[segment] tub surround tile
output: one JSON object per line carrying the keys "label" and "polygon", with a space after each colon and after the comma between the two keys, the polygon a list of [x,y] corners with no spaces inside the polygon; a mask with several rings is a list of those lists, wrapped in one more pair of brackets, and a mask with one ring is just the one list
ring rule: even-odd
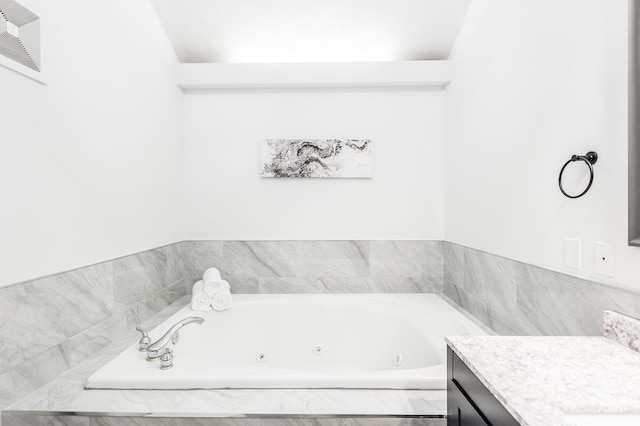
{"label": "tub surround tile", "polygon": [[0,374],[5,371],[43,352],[60,344],[72,335],[109,317],[113,308],[111,269],[108,265],[101,264],[13,286],[0,289],[0,346],[4,352],[0,360]]}
{"label": "tub surround tile", "polygon": [[69,368],[69,352],[68,343],[64,342],[1,374],[0,375],[0,407],[6,407],[12,402],[27,395],[35,389],[49,382]]}
{"label": "tub surround tile", "polygon": [[442,241],[370,241],[370,250],[371,276],[384,276],[414,278],[431,278],[435,276],[442,277],[443,260],[442,253]]}
{"label": "tub surround tile", "polygon": [[[8,415],[30,411],[49,411],[83,413],[117,412],[126,415],[132,412],[132,417],[144,413],[159,413],[186,414],[200,416],[236,413],[260,415],[328,415],[332,414],[355,415],[441,415],[445,412],[446,400],[446,391],[363,390],[309,389],[256,390],[252,389],[166,391],[152,390],[84,390],[86,378],[137,338],[136,331],[130,331],[120,339],[77,366],[65,372],[59,377],[43,386],[12,406]],[[185,296],[142,325],[150,329],[188,303],[189,297]]]}
{"label": "tub surround tile", "polygon": [[162,252],[154,250],[152,252],[141,254],[140,256],[117,259],[113,262],[115,292],[114,293],[115,301],[118,307],[129,305],[138,301],[150,293],[159,291],[163,288],[158,270],[161,269],[166,262],[166,258],[161,256]]}
{"label": "tub surround tile", "polygon": [[639,353],[640,351],[640,320],[635,318],[612,311],[605,311],[603,317],[603,336]]}
{"label": "tub surround tile", "polygon": [[71,415],[67,416],[49,415],[39,415],[36,414],[27,416],[22,415],[12,416],[3,416],[2,425],[7,426],[90,426],[90,417],[84,416],[77,416]]}
{"label": "tub surround tile", "polygon": [[[260,281],[263,279],[257,278],[226,278],[230,285],[231,293],[247,294],[251,294],[260,293]],[[190,280],[193,284],[189,290],[188,294],[191,294],[193,286],[200,278]]]}
{"label": "tub surround tile", "polygon": [[447,338],[449,345],[514,417],[524,426],[560,426],[568,425],[563,419],[564,413],[637,413],[640,406],[640,389],[637,385],[637,377],[629,372],[640,371],[640,355],[602,337],[556,336],[457,336]]}
{"label": "tub surround tile", "polygon": [[115,341],[128,331],[135,328],[141,321],[136,307],[127,307],[115,312],[113,316],[98,324],[74,336],[69,339],[69,345],[70,357],[69,362],[71,367],[73,367],[90,357],[95,353]]}
{"label": "tub surround tile", "polygon": [[[9,356],[0,357],[0,410],[25,393],[31,394],[13,407],[18,410],[38,410],[101,412],[106,405],[137,413],[162,412],[176,403],[183,412],[218,414],[247,411],[251,413],[354,414],[442,414],[444,410],[444,391],[282,390],[226,390],[172,391],[170,399],[164,391],[84,391],[82,387],[87,376],[118,353],[122,347],[137,338],[133,323],[160,321],[155,313],[175,300],[180,300],[163,311],[172,313],[187,303],[191,287],[209,266],[218,266],[236,293],[336,293],[441,292],[461,310],[502,334],[556,334],[601,335],[602,310],[610,310],[640,318],[640,295],[525,264],[458,245],[436,241],[267,241],[253,242],[185,241],[101,264],[0,289],[0,344]],[[637,341],[618,329],[625,319],[609,319],[611,337],[637,346]],[[305,418],[302,425],[326,420]],[[351,418],[340,424],[358,424],[359,419]],[[426,419],[399,419],[414,424]],[[443,424],[441,419],[427,419],[435,425]]]}
{"label": "tub surround tile", "polygon": [[439,418],[413,418],[379,417],[329,418],[291,418],[287,417],[249,418],[212,418],[138,417],[130,417],[70,416],[36,415],[28,416],[21,415],[7,416],[4,420],[4,426],[154,426],[446,426],[446,420]]}
{"label": "tub surround tile", "polygon": [[436,281],[438,280],[431,280],[424,278],[387,277],[386,277],[374,277],[368,279],[368,292],[379,293],[439,293],[442,284]]}
{"label": "tub surround tile", "polygon": [[49,294],[49,303],[59,312],[68,312],[60,317],[61,324],[67,335],[71,335],[85,328],[87,324],[94,324],[110,316],[113,312],[114,306],[113,283],[113,271],[111,263],[103,263],[61,274],[56,276],[55,288],[50,290],[56,294]]}
{"label": "tub surround tile", "polygon": [[267,419],[262,419],[260,426],[415,426],[446,426],[446,419],[420,418],[405,418],[383,417],[357,417],[355,418],[338,418],[300,419],[289,419],[285,418]]}
{"label": "tub surround tile", "polygon": [[338,277],[365,277],[369,276],[369,261],[360,259],[318,259],[314,260],[299,260],[296,264],[296,277],[317,277],[321,278]]}
{"label": "tub surround tile", "polygon": [[156,293],[153,293],[136,304],[134,306],[137,312],[137,315],[140,320],[145,320],[182,297],[186,294],[182,278],[174,284]]}
{"label": "tub surround tile", "polygon": [[488,335],[497,335],[496,331],[487,326],[484,322],[480,321],[478,318],[467,311],[447,296],[441,293],[438,297],[439,297],[443,300],[448,304],[459,312],[481,329]]}
{"label": "tub surround tile", "polygon": [[487,325],[501,334],[519,334],[512,320],[517,316],[517,284],[523,265],[513,261],[477,251],[465,251],[464,262],[465,267],[464,290],[464,299],[474,298],[480,304],[472,310],[478,312],[483,312],[484,320]]}
{"label": "tub surround tile", "polygon": [[0,289],[0,345],[4,353],[0,360],[0,411],[12,402],[37,388],[93,353],[99,351],[124,332],[133,321],[148,318],[187,293],[184,284],[184,270],[178,245],[174,244],[110,261],[34,280]]}
{"label": "tub surround tile", "polygon": [[254,419],[232,418],[228,419],[210,418],[194,418],[154,417],[149,418],[139,417],[93,417],[89,426],[260,426],[260,419]]}
{"label": "tub surround tile", "polygon": [[262,278],[257,280],[258,287],[255,293],[268,294],[293,293],[332,293],[331,289],[322,279],[316,278],[301,278],[296,277],[292,278]]}
{"label": "tub surround tile", "polygon": [[296,255],[298,260],[339,259],[348,259],[365,260],[369,259],[369,251],[370,241],[296,241],[297,251]]}
{"label": "tub surround tile", "polygon": [[181,280],[185,278],[186,271],[180,245],[180,243],[176,243],[168,246],[163,247],[168,256],[167,265],[167,277],[164,282],[166,286]]}
{"label": "tub surround tile", "polygon": [[520,270],[524,265],[518,263],[510,260],[474,250],[469,250],[465,255],[465,275],[464,288],[466,293],[473,297],[479,297],[490,303],[507,307],[515,312],[517,298],[517,285],[519,277],[523,274]]}
{"label": "tub surround tile", "polygon": [[59,314],[48,302],[48,295],[55,291],[55,278],[49,277],[33,282],[1,289],[0,306],[0,346],[4,354],[0,359],[0,374],[58,345],[66,339],[66,333],[59,325]]}
{"label": "tub surround tile", "polygon": [[554,335],[602,335],[602,317],[603,311],[609,309],[625,313],[633,313],[633,300],[627,292],[533,266],[526,265],[518,295],[518,304],[520,312],[519,322],[523,330],[531,334]]}
{"label": "tub surround tile", "polygon": [[184,241],[179,245],[181,254],[183,259],[186,277],[202,277],[205,271],[210,267],[216,267],[222,270],[223,258],[223,251],[224,241]]}
{"label": "tub surround tile", "polygon": [[170,246],[151,250],[134,255],[114,260],[113,265],[114,282],[115,290],[114,295],[117,306],[126,306],[132,304],[149,295],[158,292],[174,284],[185,276],[179,251],[176,247]]}
{"label": "tub surround tile", "polygon": [[[462,297],[463,299],[464,290],[460,287],[456,285],[447,285],[445,282],[442,294],[448,298],[449,302],[461,307],[463,304]],[[465,302],[464,306],[469,306]]]}
{"label": "tub surround tile", "polygon": [[[236,293],[333,293],[407,292],[442,292],[442,251],[443,245],[441,241],[368,241],[346,240],[342,241],[225,241],[184,241],[181,246],[190,287],[201,278],[202,272],[208,267],[217,266]],[[187,259],[192,254],[195,259]],[[400,265],[394,265],[400,259]]]}
{"label": "tub surround tile", "polygon": [[136,304],[120,309],[104,321],[69,338],[69,363],[72,367],[77,365],[130,331],[135,330],[136,326],[187,294],[182,281],[179,282],[155,295],[150,296]]}
{"label": "tub surround tile", "polygon": [[295,263],[296,243],[285,241],[234,241],[224,243],[223,250],[223,262],[221,271],[224,278],[250,278],[273,277],[295,277]]}
{"label": "tub surround tile", "polygon": [[[0,357],[0,388],[4,392],[0,404],[0,409],[24,393],[42,384],[42,380],[22,379],[23,387],[14,387],[12,382],[24,376],[27,366],[49,361],[56,374],[70,366],[76,366],[131,330],[137,323],[151,317],[159,310],[191,291],[191,287],[208,267],[216,265],[230,282],[233,291],[239,293],[359,293],[382,292],[432,292],[442,288],[442,255],[437,256],[437,248],[443,245],[439,242],[403,241],[399,242],[341,241],[261,241],[254,242],[185,241],[80,269],[0,289],[0,343],[7,356]],[[59,356],[50,356],[64,347],[66,365],[58,362]],[[394,267],[393,256],[404,259],[400,266]],[[38,377],[51,378],[51,374],[42,374]]]}
{"label": "tub surround tile", "polygon": [[638,311],[638,295],[632,292],[607,286],[515,261],[451,243],[444,243],[443,251],[445,258],[443,275],[444,295],[498,333],[508,335],[600,335],[602,312],[608,309],[631,315]]}
{"label": "tub surround tile", "polygon": [[278,294],[282,293],[305,294],[325,294],[332,293],[336,294],[353,293],[412,293],[437,292],[438,283],[432,283],[423,279],[386,277],[369,278],[363,277],[336,277],[304,277],[282,278],[240,279],[229,279],[232,292],[244,293]]}
{"label": "tub surround tile", "polygon": [[445,290],[449,287],[456,287],[460,289],[464,289],[465,273],[465,252],[463,247],[458,245],[444,242],[443,245],[443,281],[445,285]]}

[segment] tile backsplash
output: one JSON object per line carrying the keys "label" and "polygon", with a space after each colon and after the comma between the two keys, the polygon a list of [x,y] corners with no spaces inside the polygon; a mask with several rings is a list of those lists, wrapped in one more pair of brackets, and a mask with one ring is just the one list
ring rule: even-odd
{"label": "tile backsplash", "polygon": [[187,293],[208,267],[217,267],[236,293],[402,293],[429,292],[441,294],[450,303],[457,305],[500,334],[519,335],[602,335],[602,311],[609,310],[640,318],[640,295],[626,290],[610,287],[447,242],[437,241],[185,241],[56,275],[0,288],[0,344],[4,352],[0,360],[0,410],[79,363]]}
{"label": "tile backsplash", "polygon": [[4,352],[0,359],[0,410],[52,379],[67,369],[81,362],[89,356],[171,303],[186,294],[184,269],[178,243],[86,267],[5,287],[0,288],[0,346]]}
{"label": "tile backsplash", "polygon": [[75,270],[0,288],[0,345],[5,353],[0,358],[0,410],[79,363],[143,321],[191,291],[191,287],[208,267],[216,266],[230,283],[234,293],[427,292],[442,292],[442,241],[185,241]]}
{"label": "tile backsplash", "polygon": [[214,266],[221,270],[222,277],[229,281],[233,291],[239,293],[375,293],[442,292],[442,241],[186,241],[181,244],[188,281],[194,283],[200,278],[207,267]]}
{"label": "tile backsplash", "polygon": [[600,284],[455,244],[446,242],[443,247],[444,257],[444,295],[498,333],[505,335],[602,335],[603,311],[611,310],[640,318],[640,295],[631,291]]}

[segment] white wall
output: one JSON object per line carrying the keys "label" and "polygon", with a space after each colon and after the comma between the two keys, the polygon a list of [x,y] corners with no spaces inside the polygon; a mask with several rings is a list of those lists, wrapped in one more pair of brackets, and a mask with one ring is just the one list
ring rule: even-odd
{"label": "white wall", "polygon": [[0,286],[90,264],[182,240],[181,194],[182,172],[181,121],[181,92],[176,88],[172,74],[175,57],[150,2],[118,0],[108,2],[24,0],[23,4],[42,17],[43,66],[48,85],[42,85],[5,68],[0,68],[0,266]]}
{"label": "white wall", "polygon": [[[345,90],[332,89],[290,90],[192,92],[185,95],[185,239],[269,240],[312,239],[443,239],[443,166],[444,94],[442,90],[409,89]],[[286,179],[260,178],[259,143],[264,138],[370,138],[374,143],[374,179]]]}
{"label": "white wall", "polygon": [[[626,0],[473,0],[451,57],[455,62],[453,82],[447,89],[446,198],[446,240],[544,267],[640,291],[640,249],[627,247],[627,11]],[[595,149],[601,156],[595,167],[595,182],[590,192],[581,199],[571,200],[561,195],[556,183],[561,165],[573,154],[582,154]],[[599,241],[615,244],[616,266],[615,279],[595,273],[595,244]],[[582,270],[565,267],[564,245],[566,237],[581,239],[583,247]],[[572,184],[584,177],[576,167],[567,181]]]}

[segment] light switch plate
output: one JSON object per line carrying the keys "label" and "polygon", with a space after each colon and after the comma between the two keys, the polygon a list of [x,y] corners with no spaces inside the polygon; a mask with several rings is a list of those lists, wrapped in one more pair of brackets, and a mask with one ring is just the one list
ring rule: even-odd
{"label": "light switch plate", "polygon": [[566,266],[572,268],[577,269],[581,269],[581,240],[578,239],[568,238],[567,237],[565,245],[565,260]]}
{"label": "light switch plate", "polygon": [[610,277],[615,277],[615,267],[614,248],[613,244],[598,242],[597,241],[596,246],[595,271],[599,274]]}

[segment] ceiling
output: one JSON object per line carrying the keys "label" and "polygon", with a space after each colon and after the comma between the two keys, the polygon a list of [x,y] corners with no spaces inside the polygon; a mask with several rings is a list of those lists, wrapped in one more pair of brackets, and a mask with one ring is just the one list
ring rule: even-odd
{"label": "ceiling", "polygon": [[390,61],[447,59],[471,0],[152,0],[159,17],[181,62],[238,63]]}

